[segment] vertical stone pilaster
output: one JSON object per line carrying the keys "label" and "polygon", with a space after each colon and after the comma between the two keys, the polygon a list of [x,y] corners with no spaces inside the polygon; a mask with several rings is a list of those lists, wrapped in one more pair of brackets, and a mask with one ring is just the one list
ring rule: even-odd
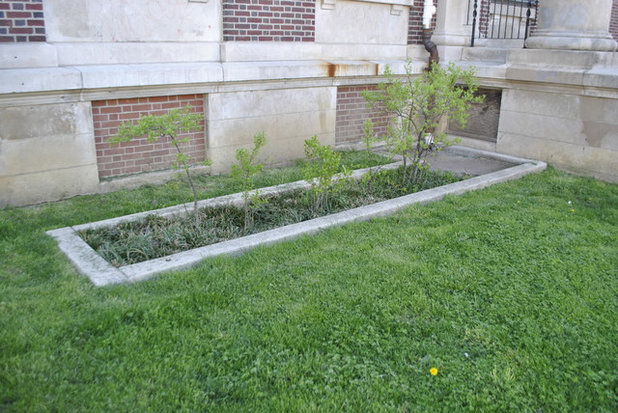
{"label": "vertical stone pilaster", "polygon": [[439,46],[469,46],[471,34],[471,27],[466,24],[467,20],[468,2],[460,0],[439,0],[437,5],[436,26],[432,39],[435,44]]}

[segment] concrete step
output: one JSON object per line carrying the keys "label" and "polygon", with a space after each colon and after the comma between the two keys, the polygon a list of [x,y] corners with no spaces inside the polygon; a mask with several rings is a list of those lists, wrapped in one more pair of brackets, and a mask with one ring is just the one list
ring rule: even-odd
{"label": "concrete step", "polygon": [[506,63],[507,49],[503,48],[475,47],[468,47],[462,49],[462,61],[489,62]]}

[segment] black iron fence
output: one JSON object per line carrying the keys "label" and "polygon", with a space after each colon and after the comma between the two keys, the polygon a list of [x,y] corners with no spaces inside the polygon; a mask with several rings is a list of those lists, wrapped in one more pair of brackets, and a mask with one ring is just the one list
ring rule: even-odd
{"label": "black iron fence", "polygon": [[536,26],[536,22],[539,4],[539,0],[468,0],[468,17],[467,24],[472,26],[471,45],[473,47],[476,39],[526,39],[529,35],[532,29]]}

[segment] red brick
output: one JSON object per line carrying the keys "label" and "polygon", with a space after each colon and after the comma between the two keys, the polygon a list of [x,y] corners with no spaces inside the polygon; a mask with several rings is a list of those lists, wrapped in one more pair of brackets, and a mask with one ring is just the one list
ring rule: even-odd
{"label": "red brick", "polygon": [[164,109],[176,109],[182,106],[177,103],[178,102],[169,102],[161,105],[161,108]]}
{"label": "red brick", "polygon": [[7,18],[32,18],[32,13],[30,12],[24,12],[20,11],[16,12],[14,11],[10,11],[12,12],[7,12],[5,13]]}
{"label": "red brick", "polygon": [[125,121],[128,120],[138,119],[139,117],[137,114],[133,113],[121,113],[119,116],[119,120]]}
{"label": "red brick", "polygon": [[[134,104],[139,102],[139,99],[137,98],[132,98],[128,99],[123,99],[119,100],[122,102],[119,104],[125,105]],[[117,102],[115,103],[110,102],[110,104],[117,104]]]}
{"label": "red brick", "polygon": [[379,136],[383,136],[386,132],[386,128],[388,121],[388,116],[384,115],[377,109],[369,107],[360,93],[366,89],[375,90],[375,86],[343,86],[338,88],[337,95],[336,126],[336,143],[360,142],[363,134],[363,122],[370,117],[374,122],[374,130]]}
{"label": "red brick", "polygon": [[122,111],[120,107],[116,106],[109,106],[107,107],[103,107],[99,109],[101,114],[117,113],[121,113]]}
{"label": "red brick", "polygon": [[[95,143],[100,178],[106,178],[134,173],[165,169],[169,168],[171,163],[175,158],[174,150],[167,141],[149,142],[144,138],[140,138],[110,146],[108,139],[116,134],[116,128],[122,121],[139,119],[140,114],[160,114],[168,112],[159,108],[163,105],[169,105],[177,108],[189,105],[193,106],[192,112],[203,113],[204,109],[203,100],[203,95],[191,94],[192,95],[147,97],[127,99],[114,99],[92,102],[95,134]],[[184,149],[187,154],[198,161],[205,159],[205,152],[204,135],[205,127],[202,121],[202,129],[196,132],[187,133],[190,140]],[[112,120],[106,121],[98,118],[118,116],[119,121]],[[138,112],[126,112],[132,111],[134,107],[142,107]],[[153,109],[156,105],[157,111]],[[99,112],[95,117],[95,112]]]}
{"label": "red brick", "polygon": [[[414,0],[413,4],[410,8],[408,27],[408,44],[423,44],[422,33],[423,27],[422,22],[423,6],[424,0]],[[435,29],[436,19],[435,21],[435,14],[432,20],[432,29]],[[437,5],[438,0],[434,0],[434,4]]]}
{"label": "red brick", "polygon": [[116,169],[122,168],[126,165],[125,164],[124,162],[111,162],[106,166],[110,169],[111,169],[118,168]]}
{"label": "red brick", "polygon": [[34,29],[26,27],[13,27],[9,28],[9,33],[12,34],[32,34],[34,31]]}
{"label": "red brick", "polygon": [[[223,5],[223,31],[224,41],[314,41],[315,25],[315,4],[310,2],[275,0],[224,0]],[[284,29],[278,25],[285,22],[285,16],[289,18],[295,18],[297,27],[292,27]],[[282,30],[301,30],[305,32],[292,34],[283,32]],[[297,13],[289,13],[294,9]],[[280,13],[286,11],[288,13]]]}
{"label": "red brick", "polygon": [[136,105],[133,105],[130,107],[130,111],[135,112],[145,111],[149,111],[151,109],[151,105],[147,104],[140,104]]}

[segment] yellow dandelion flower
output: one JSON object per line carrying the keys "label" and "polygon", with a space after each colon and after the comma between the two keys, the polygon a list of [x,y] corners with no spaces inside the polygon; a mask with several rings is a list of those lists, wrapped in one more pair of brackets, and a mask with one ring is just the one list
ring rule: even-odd
{"label": "yellow dandelion flower", "polygon": [[573,213],[575,212],[575,209],[571,209],[570,212]]}
{"label": "yellow dandelion flower", "polygon": [[429,371],[432,376],[436,376],[438,373],[438,369],[434,367],[432,367]]}

